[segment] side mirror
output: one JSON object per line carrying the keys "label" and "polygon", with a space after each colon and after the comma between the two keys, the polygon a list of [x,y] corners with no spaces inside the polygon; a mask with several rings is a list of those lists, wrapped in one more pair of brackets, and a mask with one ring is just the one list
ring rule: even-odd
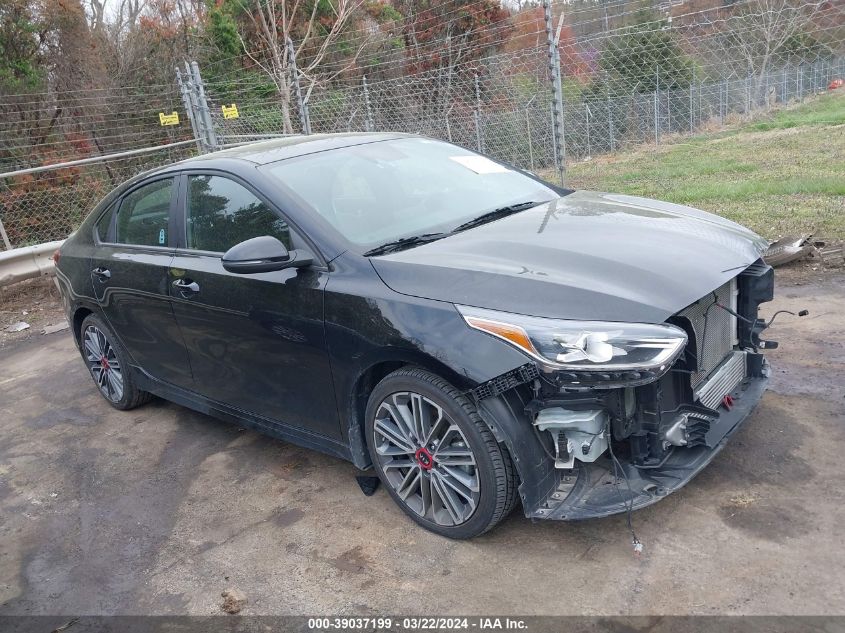
{"label": "side mirror", "polygon": [[312,264],[312,257],[295,251],[288,251],[285,245],[276,238],[271,236],[260,236],[239,243],[229,249],[222,257],[222,264],[225,270],[233,273],[244,274],[271,272],[293,267],[302,267]]}

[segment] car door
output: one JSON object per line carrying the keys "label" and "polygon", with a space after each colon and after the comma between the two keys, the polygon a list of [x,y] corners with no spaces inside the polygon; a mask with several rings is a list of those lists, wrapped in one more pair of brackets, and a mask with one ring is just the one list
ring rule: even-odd
{"label": "car door", "polygon": [[[306,243],[293,231],[279,211],[245,182],[229,174],[189,172],[185,174],[185,194],[179,210],[184,225],[179,234],[180,243],[170,268],[170,291],[177,321],[186,345],[194,375],[194,389],[202,395],[254,414],[332,438],[341,437],[323,325],[323,293],[328,273]],[[238,274],[225,271],[220,260],[223,253],[239,242],[263,235],[275,236],[290,249],[308,249],[315,257],[315,264],[304,268],[291,268],[270,273]]]}
{"label": "car door", "polygon": [[98,242],[91,263],[91,279],[94,295],[106,319],[137,365],[156,378],[178,384],[192,379],[186,351],[172,310],[168,287],[167,275],[176,244],[174,234],[178,178],[172,175],[152,178],[126,191],[114,206],[107,224],[105,215],[98,224]]}

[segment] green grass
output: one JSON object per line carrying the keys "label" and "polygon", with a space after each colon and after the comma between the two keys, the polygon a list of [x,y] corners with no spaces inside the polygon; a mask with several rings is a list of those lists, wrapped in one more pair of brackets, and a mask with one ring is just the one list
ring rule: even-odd
{"label": "green grass", "polygon": [[785,129],[802,126],[815,125],[829,126],[845,124],[845,107],[840,93],[836,95],[826,95],[798,108],[792,109],[779,110],[772,117],[753,123],[750,128],[759,131],[765,131],[775,129]]}
{"label": "green grass", "polygon": [[568,166],[567,185],[575,188],[628,193],[690,205],[722,215],[748,226],[770,240],[788,234],[811,232],[821,237],[845,239],[845,89],[821,96],[802,105],[777,111],[763,119],[718,132],[674,139],[660,146],[642,146],[632,151],[602,157]]}

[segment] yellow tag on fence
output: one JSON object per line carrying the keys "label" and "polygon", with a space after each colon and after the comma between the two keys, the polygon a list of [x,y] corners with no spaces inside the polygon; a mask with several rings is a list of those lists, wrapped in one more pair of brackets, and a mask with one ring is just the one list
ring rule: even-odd
{"label": "yellow tag on fence", "polygon": [[232,103],[230,106],[222,105],[221,107],[224,119],[232,119],[239,118],[239,112],[236,104]]}
{"label": "yellow tag on fence", "polygon": [[178,125],[179,123],[179,117],[178,112],[175,111],[171,114],[159,113],[160,124],[161,126]]}

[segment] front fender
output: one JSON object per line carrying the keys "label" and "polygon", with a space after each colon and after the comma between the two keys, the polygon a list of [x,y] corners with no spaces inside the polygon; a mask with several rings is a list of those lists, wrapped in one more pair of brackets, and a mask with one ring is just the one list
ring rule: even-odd
{"label": "front fender", "polygon": [[367,466],[368,459],[360,430],[363,417],[361,403],[366,404],[367,390],[361,388],[362,378],[370,376],[370,388],[386,374],[401,365],[416,365],[426,368],[466,392],[491,379],[524,365],[528,357],[503,341],[468,326],[452,303],[399,294],[383,284],[368,262],[349,256],[333,261],[334,269],[325,290],[324,301],[326,344],[331,362],[339,420],[349,442],[356,465]]}

